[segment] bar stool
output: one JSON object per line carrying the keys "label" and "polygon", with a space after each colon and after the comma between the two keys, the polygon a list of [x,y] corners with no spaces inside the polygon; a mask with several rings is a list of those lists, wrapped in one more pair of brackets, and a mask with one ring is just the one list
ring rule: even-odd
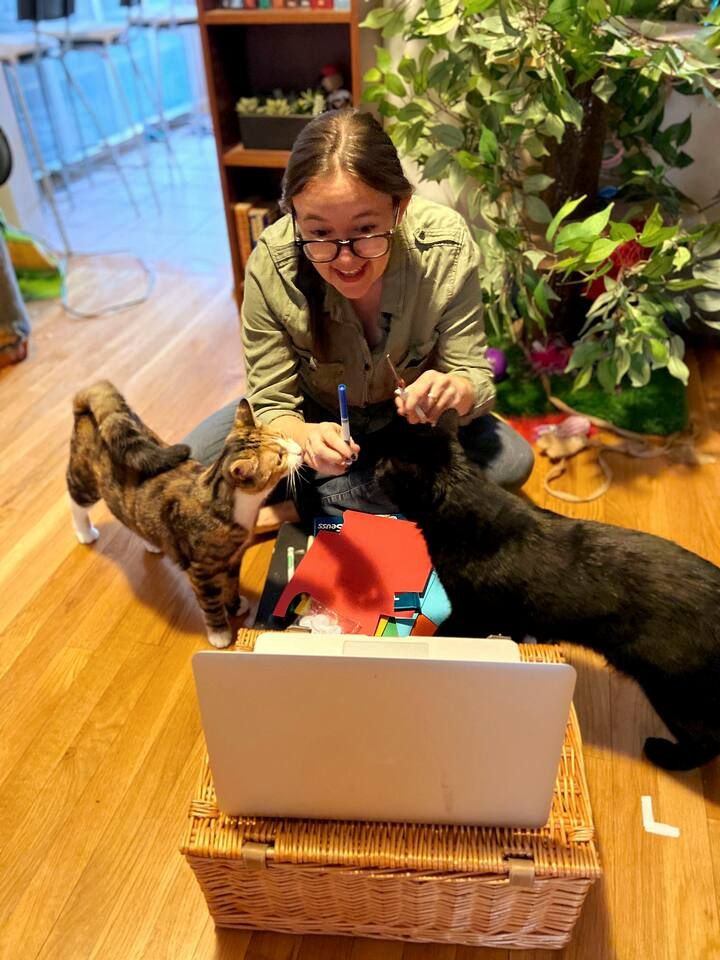
{"label": "bar stool", "polygon": [[[51,174],[46,164],[18,72],[18,63],[32,61],[39,68],[39,58],[44,56],[52,46],[50,42],[39,39],[36,33],[16,33],[14,34],[0,34],[0,62],[11,89],[27,134],[29,145],[39,172],[42,188],[56,224],[65,252],[70,253],[70,244],[63,220],[58,208]],[[66,181],[59,133],[52,117],[52,113],[46,87],[43,96],[57,153],[63,168],[63,177]]]}
{"label": "bar stool", "polygon": [[[115,146],[104,132],[98,116],[90,101],[68,66],[66,53],[76,50],[90,50],[98,53],[101,59],[109,68],[108,73],[130,126],[131,133],[136,137],[136,128],[128,102],[114,62],[108,51],[111,46],[119,45],[126,31],[125,24],[88,21],[72,21],[66,16],[62,25],[49,21],[39,21],[40,34],[57,40],[58,45],[54,53],[62,68],[70,94],[74,93],[93,124],[99,141],[108,155],[124,187],[130,201],[138,216],[141,211],[119,160]],[[144,139],[140,137],[143,165],[156,205],[158,200],[145,149]]]}
{"label": "bar stool", "polygon": [[[163,130],[168,131],[167,119],[165,115],[160,55],[159,36],[162,31],[176,31],[189,27],[197,29],[198,15],[196,4],[179,3],[169,0],[167,7],[146,7],[144,0],[120,0],[129,10],[129,22],[134,26],[141,27],[149,30],[151,34],[154,64],[159,103],[159,113]],[[196,41],[188,56],[188,46],[185,44],[186,58],[189,68],[192,97],[192,116],[210,115],[202,67]]]}
{"label": "bar stool", "polygon": [[125,115],[133,140],[138,143],[142,158],[142,164],[156,207],[161,209],[145,142],[145,124],[141,118],[139,132],[133,116],[131,108],[115,62],[109,51],[113,48],[124,48],[130,63],[139,103],[139,87],[143,87],[150,100],[151,93],[134,57],[129,41],[127,24],[120,22],[90,21],[73,21],[66,19],[63,25],[44,21],[39,25],[43,34],[53,38],[60,44],[58,56],[69,86],[76,92],[91,119],[103,144],[108,150],[134,207],[139,214],[139,209],[117,158],[115,149],[108,138],[103,135],[99,120],[89,101],[69,69],[64,56],[69,51],[89,51],[97,53],[107,68],[107,74],[113,86],[119,103]]}

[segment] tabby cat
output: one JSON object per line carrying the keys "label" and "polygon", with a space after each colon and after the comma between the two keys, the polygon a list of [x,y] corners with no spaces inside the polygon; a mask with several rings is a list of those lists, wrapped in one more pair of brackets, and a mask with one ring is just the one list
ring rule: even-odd
{"label": "tabby cat", "polygon": [[664,538],[596,522],[571,519],[540,508],[486,480],[480,468],[468,460],[456,438],[457,416],[445,413],[437,428],[398,424],[391,453],[376,464],[376,480],[401,512],[421,528],[432,560],[452,604],[452,613],[441,629],[447,636],[509,635],[519,641],[529,634],[542,642],[568,641],[600,652],[612,666],[636,680],[678,743],[662,738],[647,738],[644,747],[647,758],[662,768],[680,770],[698,766],[720,755],[720,568]]}
{"label": "tabby cat", "polygon": [[164,552],[186,571],[206,621],[209,642],[221,648],[233,642],[229,617],[243,613],[249,605],[238,593],[238,579],[241,556],[250,543],[260,506],[282,477],[292,477],[302,462],[301,449],[294,441],[280,437],[255,421],[249,404],[242,399],[237,409],[235,423],[216,462],[207,468],[191,458],[187,445],[168,446],[139,419],[113,385],[104,380],[78,393],[73,401],[74,421],[67,478],[74,528],[79,541],[86,544],[97,540],[98,532],[89,521],[88,508],[102,498],[115,517],[141,537],[152,552]]}

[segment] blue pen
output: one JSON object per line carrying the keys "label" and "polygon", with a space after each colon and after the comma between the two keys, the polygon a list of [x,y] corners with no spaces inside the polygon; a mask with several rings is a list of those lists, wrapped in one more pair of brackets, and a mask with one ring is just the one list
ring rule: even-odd
{"label": "blue pen", "polygon": [[[342,383],[338,385],[338,395],[340,415],[340,421],[343,440],[349,444],[351,441],[351,437],[348,410],[346,389],[346,385]],[[355,459],[353,454],[353,460]]]}

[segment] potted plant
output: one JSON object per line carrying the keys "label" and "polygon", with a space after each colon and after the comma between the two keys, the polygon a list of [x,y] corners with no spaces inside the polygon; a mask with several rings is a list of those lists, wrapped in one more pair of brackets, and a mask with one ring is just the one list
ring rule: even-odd
{"label": "potted plant", "polygon": [[[666,128],[662,125],[668,87],[715,98],[719,87],[720,10],[698,16],[698,2],[652,3],[640,0],[427,0],[419,4],[395,4],[373,10],[363,24],[404,40],[402,55],[378,47],[376,66],[366,74],[365,100],[376,103],[401,154],[417,163],[424,179],[444,182],[467,213],[483,255],[482,284],[489,330],[502,345],[513,344],[532,370],[532,355],[561,344],[578,393],[593,383],[610,392],[623,383],[640,386],[662,366],[682,382],[688,376],[682,357],[683,341],[667,323],[683,324],[704,289],[704,318],[720,321],[716,267],[693,262],[698,249],[712,249],[715,228],[705,223],[686,231],[677,218],[683,198],[667,177],[670,169],[693,162],[682,149],[691,133],[690,119]],[[678,39],[664,39],[664,28],[641,19],[650,9],[656,15],[702,19]],[[641,257],[621,275],[626,292],[618,291],[610,274],[622,244],[637,243]],[[618,298],[597,324],[587,289],[596,281]],[[604,159],[615,181],[604,186],[615,199],[615,220],[598,196]],[[638,311],[654,332],[650,337],[626,336]],[[667,292],[669,283],[693,283],[677,293],[696,293],[689,305]],[[570,216],[583,217],[580,223],[564,223]],[[588,344],[602,342],[601,352]]]}
{"label": "potted plant", "polygon": [[309,89],[295,96],[284,97],[280,94],[265,98],[253,97],[242,97],[237,101],[236,106],[240,127],[240,137],[245,149],[266,149],[289,150],[298,134],[309,121],[325,109],[325,99],[322,92]]}

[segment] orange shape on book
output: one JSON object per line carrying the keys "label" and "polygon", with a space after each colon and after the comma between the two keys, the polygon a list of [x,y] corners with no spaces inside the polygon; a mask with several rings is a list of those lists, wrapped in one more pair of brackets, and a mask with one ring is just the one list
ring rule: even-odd
{"label": "orange shape on book", "polygon": [[436,634],[438,627],[435,623],[421,613],[419,613],[413,625],[411,632],[411,636],[432,636]]}
{"label": "orange shape on book", "polygon": [[355,621],[363,634],[374,635],[379,616],[394,616],[394,593],[423,591],[431,571],[431,563],[422,534],[413,522],[346,510],[340,532],[322,531],[315,537],[312,548],[304,557],[280,597],[273,613],[284,617],[291,602],[299,593],[307,593],[335,614]]}

